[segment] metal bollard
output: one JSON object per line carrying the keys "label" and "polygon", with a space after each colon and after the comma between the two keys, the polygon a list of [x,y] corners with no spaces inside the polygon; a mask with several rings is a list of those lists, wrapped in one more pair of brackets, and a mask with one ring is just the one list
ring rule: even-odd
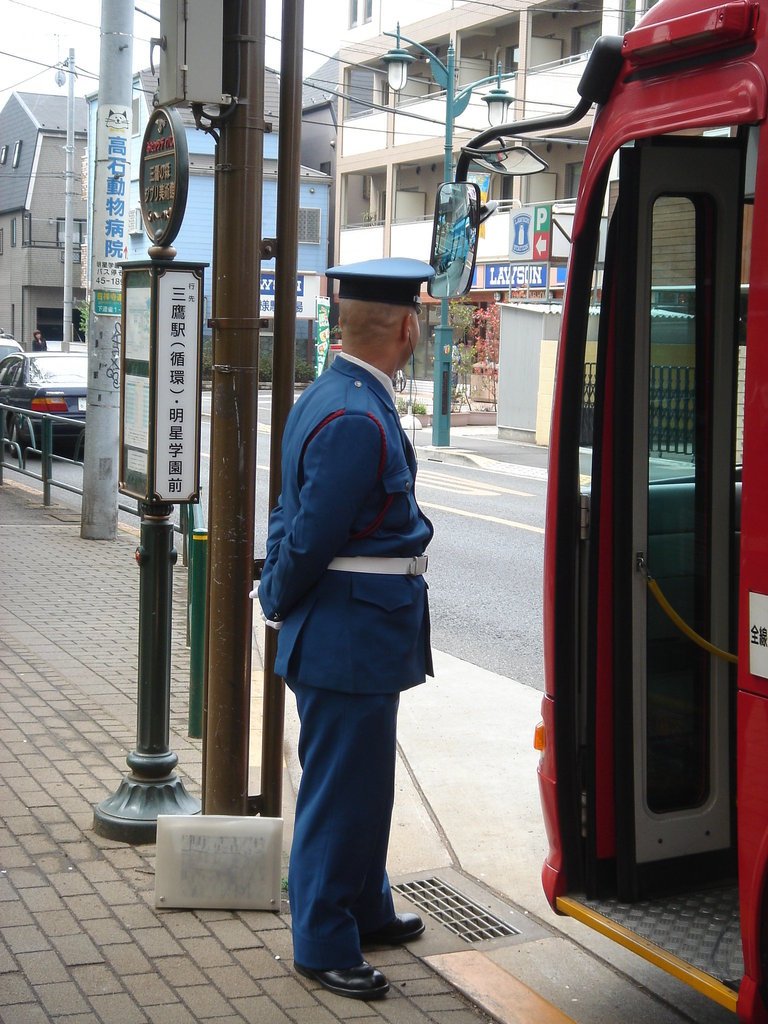
{"label": "metal bollard", "polygon": [[52,450],[53,448],[53,423],[49,416],[44,416],[41,425],[41,472],[43,484],[43,502],[46,507],[51,505]]}
{"label": "metal bollard", "polygon": [[205,631],[206,611],[205,604],[206,590],[208,534],[206,529],[193,529],[190,550],[189,575],[188,587],[190,594],[189,624],[190,644],[190,680],[188,726],[188,735],[193,738],[202,738],[203,730],[203,707],[206,629]]}

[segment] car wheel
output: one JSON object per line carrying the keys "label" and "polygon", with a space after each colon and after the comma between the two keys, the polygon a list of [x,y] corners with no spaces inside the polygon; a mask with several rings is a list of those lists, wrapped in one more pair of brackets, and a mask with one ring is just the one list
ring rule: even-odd
{"label": "car wheel", "polygon": [[22,453],[27,447],[32,447],[34,443],[33,439],[30,435],[30,430],[28,422],[22,417],[10,413],[9,418],[11,422],[9,432],[11,441],[20,446]]}

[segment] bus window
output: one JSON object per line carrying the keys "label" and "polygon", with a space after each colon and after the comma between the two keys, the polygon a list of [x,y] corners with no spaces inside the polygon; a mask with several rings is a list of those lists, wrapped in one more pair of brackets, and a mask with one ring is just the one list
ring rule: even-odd
{"label": "bus window", "polygon": [[[648,328],[647,565],[675,609],[688,622],[708,630],[702,610],[697,607],[697,598],[709,592],[708,568],[696,562],[697,534],[707,523],[697,524],[697,508],[703,510],[703,493],[711,483],[701,463],[697,468],[696,407],[697,346],[697,239],[702,229],[693,199],[683,196],[661,196],[653,203],[651,237],[651,290]],[[645,738],[647,773],[645,799],[650,813],[659,814],[702,805],[709,795],[709,682],[706,671],[706,656],[691,645],[659,607],[653,596],[647,595],[647,677]]]}
{"label": "bus window", "polygon": [[[638,230],[634,308],[632,374],[621,403],[633,410],[627,422],[632,452],[627,512],[618,542],[643,567],[619,582],[619,590],[629,585],[626,628],[631,639],[631,690],[617,693],[622,721],[633,765],[632,816],[625,823],[628,891],[652,888],[675,858],[712,855],[731,848],[732,794],[730,755],[733,734],[729,665],[693,643],[662,609],[646,585],[649,573],[673,609],[694,632],[726,651],[732,647],[737,568],[734,556],[736,372],[743,160],[738,140],[663,139],[621,154],[636,176],[637,196],[628,202]],[[695,166],[697,147],[701,147],[706,167]],[[659,294],[675,299],[660,306],[654,301]]]}
{"label": "bus window", "polygon": [[653,245],[651,255],[651,280],[677,283],[651,287],[649,332],[650,346],[649,416],[649,476],[651,481],[688,473],[694,457],[696,298],[696,271],[695,258],[696,214],[694,205],[690,198],[666,196],[658,198],[653,205]]}

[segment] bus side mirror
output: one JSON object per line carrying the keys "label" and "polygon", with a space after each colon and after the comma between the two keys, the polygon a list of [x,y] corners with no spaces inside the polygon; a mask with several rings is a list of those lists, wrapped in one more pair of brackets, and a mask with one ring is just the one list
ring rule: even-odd
{"label": "bus side mirror", "polygon": [[440,184],[436,199],[430,262],[436,273],[428,284],[429,294],[436,298],[453,298],[465,294],[470,288],[475,264],[480,218],[480,190],[475,183],[464,182],[452,183]]}

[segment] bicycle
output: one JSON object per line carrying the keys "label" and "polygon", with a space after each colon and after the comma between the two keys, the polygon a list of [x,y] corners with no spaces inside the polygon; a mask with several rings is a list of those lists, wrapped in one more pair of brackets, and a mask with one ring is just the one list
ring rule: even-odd
{"label": "bicycle", "polygon": [[405,390],[407,382],[406,375],[402,369],[398,369],[395,373],[393,379],[393,385],[396,392],[401,393]]}

